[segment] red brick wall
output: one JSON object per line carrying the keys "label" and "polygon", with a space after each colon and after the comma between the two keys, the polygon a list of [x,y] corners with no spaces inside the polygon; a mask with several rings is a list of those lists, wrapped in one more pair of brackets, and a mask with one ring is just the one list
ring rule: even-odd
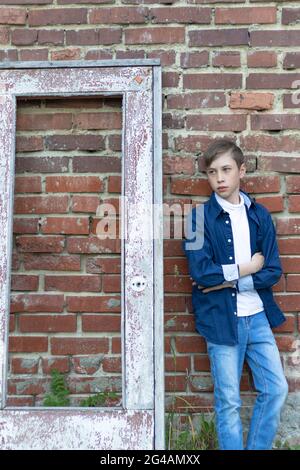
{"label": "red brick wall", "polygon": [[68,375],[68,383],[72,396],[72,404],[78,404],[81,399],[98,391],[114,390],[121,396],[120,314],[120,239],[99,240],[97,226],[101,218],[97,209],[100,203],[112,203],[118,212],[118,198],[121,187],[121,161],[120,156],[122,116],[120,99],[82,99],[26,100],[18,102],[16,169],[14,209],[14,241],[11,307],[11,323],[9,343],[10,357],[10,374],[8,383],[9,403],[16,405],[40,405],[44,394],[49,388],[50,370],[55,368]]}
{"label": "red brick wall", "polygon": [[[270,210],[276,224],[284,274],[274,289],[277,301],[287,315],[288,322],[275,332],[292,392],[299,390],[299,373],[291,355],[294,351],[295,339],[299,338],[300,272],[300,168],[299,105],[292,100],[300,75],[299,28],[300,9],[298,2],[239,1],[195,0],[162,2],[126,0],[89,0],[87,4],[82,0],[5,0],[0,8],[0,60],[80,60],[135,58],[160,58],[163,66],[163,130],[164,202],[193,203],[206,200],[211,194],[203,173],[202,153],[213,138],[226,136],[235,140],[244,150],[248,160],[248,173],[241,187],[252,194]],[[50,360],[60,358],[63,370],[69,370],[70,363],[64,354],[82,355],[70,340],[75,331],[76,293],[64,293],[72,268],[82,277],[83,286],[87,276],[95,276],[87,287],[105,293],[110,287],[116,293],[115,272],[98,271],[93,261],[87,265],[82,260],[87,254],[80,251],[85,242],[75,241],[89,237],[93,225],[86,220],[93,214],[95,193],[115,196],[120,188],[116,168],[106,167],[105,176],[91,164],[87,184],[91,206],[86,211],[74,213],[74,198],[80,208],[82,195],[76,194],[71,167],[65,172],[65,159],[74,160],[83,153],[83,163],[100,145],[101,151],[119,151],[117,140],[101,130],[96,135],[78,115],[90,111],[83,106],[78,113],[69,110],[67,103],[42,104],[37,108],[32,104],[20,106],[18,148],[22,162],[29,158],[27,169],[21,166],[17,175],[16,236],[12,292],[19,291],[21,312],[12,314],[12,336],[16,336],[14,366],[16,375],[21,371],[17,358],[23,356],[28,334],[31,348],[36,335],[38,355],[46,357],[41,366],[29,363],[29,371],[41,380],[48,371]],[[208,409],[212,403],[212,386],[209,374],[209,364],[203,339],[195,333],[190,298],[191,286],[180,240],[165,240],[165,315],[167,407],[174,405],[181,411]],[[60,329],[63,315],[66,331],[51,333],[48,341],[38,321],[40,313],[31,297],[38,290],[42,291],[41,305],[51,306],[51,312],[46,312],[49,328]],[[106,339],[102,328],[101,342],[92,347],[92,354],[110,354],[119,361],[119,343]],[[47,174],[48,157],[58,154],[61,159],[55,169],[65,190],[61,193],[53,193],[51,174]],[[78,140],[76,149],[70,148],[74,141],[73,132],[78,126],[94,136],[84,141]],[[39,218],[60,217],[66,213],[71,220],[68,226],[57,221],[39,224]],[[251,381],[246,368],[241,382],[244,395],[251,394]],[[27,126],[36,128],[35,113],[44,115],[38,121],[47,131],[32,132]],[[52,307],[47,297],[52,292],[59,292]],[[43,273],[45,263],[53,266],[53,273]],[[38,235],[41,239],[41,246],[30,240]],[[119,369],[119,363],[112,362],[108,369]],[[63,254],[68,257],[65,265],[58,260]],[[77,381],[76,366],[72,366],[73,380]],[[80,230],[74,219],[83,218]],[[57,262],[67,273],[57,272]],[[24,215],[17,210],[25,211],[27,221],[20,221]],[[28,113],[33,116],[24,120],[23,113]],[[42,207],[47,208],[48,214],[42,214]],[[25,256],[28,260],[26,265],[20,258]],[[187,400],[194,406],[188,409]],[[23,169],[31,174],[22,175]],[[62,199],[57,206],[56,197]],[[69,297],[75,297],[72,305]]]}

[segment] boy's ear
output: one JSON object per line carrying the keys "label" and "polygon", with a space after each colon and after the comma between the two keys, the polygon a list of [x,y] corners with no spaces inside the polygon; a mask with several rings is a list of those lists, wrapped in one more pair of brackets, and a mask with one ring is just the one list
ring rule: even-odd
{"label": "boy's ear", "polygon": [[246,169],[246,164],[244,163],[242,163],[240,169],[240,177],[242,178],[246,173],[247,167]]}

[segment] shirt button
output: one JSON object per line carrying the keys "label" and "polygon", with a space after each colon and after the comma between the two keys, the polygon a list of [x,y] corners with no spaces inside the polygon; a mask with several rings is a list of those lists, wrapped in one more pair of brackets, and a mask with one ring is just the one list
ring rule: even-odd
{"label": "shirt button", "polygon": [[235,293],[232,293],[232,296],[235,296]]}
{"label": "shirt button", "polygon": [[227,224],[230,222],[227,220],[224,222]]}
{"label": "shirt button", "polygon": [[234,258],[231,256],[229,256],[229,259],[232,260]]}
{"label": "shirt button", "polygon": [[228,242],[231,242],[231,239],[228,239]]}
{"label": "shirt button", "polygon": [[234,312],[234,315],[237,315],[237,312]]}

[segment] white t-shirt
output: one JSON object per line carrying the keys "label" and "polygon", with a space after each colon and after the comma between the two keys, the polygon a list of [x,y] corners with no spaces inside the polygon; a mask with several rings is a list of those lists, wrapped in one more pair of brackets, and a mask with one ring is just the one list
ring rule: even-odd
{"label": "white t-shirt", "polygon": [[[229,213],[233,235],[234,247],[235,263],[242,264],[251,261],[251,255],[250,236],[249,225],[243,196],[240,194],[240,204],[233,204],[222,198],[215,192],[216,199],[224,210]],[[262,301],[255,289],[251,289],[243,292],[237,292],[237,316],[248,316],[262,311],[264,308]]]}

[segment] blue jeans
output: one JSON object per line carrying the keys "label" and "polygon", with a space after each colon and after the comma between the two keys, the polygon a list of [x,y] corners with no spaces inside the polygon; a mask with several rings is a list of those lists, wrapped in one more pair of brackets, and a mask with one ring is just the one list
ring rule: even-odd
{"label": "blue jeans", "polygon": [[211,370],[214,383],[214,393],[216,420],[216,425],[220,450],[243,450],[243,433],[240,412],[241,403],[240,394],[240,382],[244,360],[246,360],[251,369],[255,388],[258,393],[253,411],[245,450],[262,450],[271,449],[280,419],[280,412],[288,394],[288,386],[283,371],[279,353],[275,339],[264,311],[247,317],[238,317],[238,332],[239,344],[232,346],[215,344],[207,341],[207,347],[211,365]]}

